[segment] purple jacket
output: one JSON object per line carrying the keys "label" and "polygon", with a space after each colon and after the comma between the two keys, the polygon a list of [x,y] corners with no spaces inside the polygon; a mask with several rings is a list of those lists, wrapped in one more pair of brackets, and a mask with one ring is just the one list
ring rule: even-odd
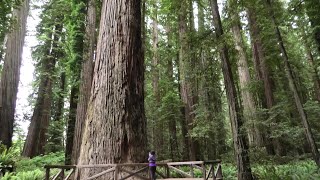
{"label": "purple jacket", "polygon": [[149,165],[150,166],[156,166],[156,156],[149,153],[149,159],[148,157]]}

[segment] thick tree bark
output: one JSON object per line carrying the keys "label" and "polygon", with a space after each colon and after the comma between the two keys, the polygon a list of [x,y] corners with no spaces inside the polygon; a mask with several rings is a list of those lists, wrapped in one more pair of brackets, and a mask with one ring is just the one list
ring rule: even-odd
{"label": "thick tree bark", "polygon": [[[234,148],[237,163],[238,173],[238,180],[249,180],[253,179],[251,171],[246,134],[244,130],[243,123],[242,114],[241,109],[237,100],[237,95],[235,87],[232,73],[231,66],[228,55],[228,49],[225,43],[220,49],[219,48],[222,64],[222,68],[225,86],[226,86],[226,90],[227,98],[229,106],[229,112],[232,129]],[[218,8],[217,0],[211,0],[211,5],[213,17],[213,23],[215,27],[217,39],[221,39],[223,32],[220,16]]]}
{"label": "thick tree bark", "polygon": [[87,15],[87,21],[85,37],[83,55],[83,60],[81,72],[81,76],[79,93],[77,109],[76,116],[76,120],[74,130],[73,144],[72,151],[72,156],[71,160],[72,164],[77,164],[80,153],[80,149],[82,141],[82,138],[84,130],[83,129],[87,112],[87,108],[90,96],[92,80],[93,76],[93,66],[94,54],[96,42],[96,36],[95,38],[96,30],[96,0],[89,0],[88,4]]}
{"label": "thick tree bark", "polygon": [[242,103],[244,111],[244,117],[245,117],[247,121],[249,126],[248,130],[249,144],[255,145],[259,145],[263,143],[262,142],[259,129],[254,121],[257,119],[256,116],[256,107],[253,96],[249,89],[249,87],[251,83],[251,78],[249,72],[248,64],[247,61],[247,57],[243,40],[241,32],[240,18],[238,14],[237,13],[239,12],[234,12],[232,16],[235,22],[232,28],[233,35],[235,43],[235,49],[237,50],[238,54],[238,74],[240,82],[240,88]]}
{"label": "thick tree bark", "polygon": [[1,75],[0,90],[0,142],[5,145],[9,148],[12,144],[13,131],[14,117],[17,96],[18,86],[20,77],[20,69],[22,58],[22,53],[24,42],[25,35],[26,31],[26,23],[29,10],[29,0],[24,0],[21,5],[22,6],[13,10],[13,18],[15,18],[17,23],[12,30],[7,36],[7,38],[3,68]]}
{"label": "thick tree bark", "polygon": [[284,45],[282,36],[275,18],[273,7],[271,1],[272,0],[267,0],[267,7],[269,11],[270,15],[277,39],[284,63],[286,75],[288,79],[289,83],[289,87],[293,94],[296,106],[300,116],[302,123],[304,127],[306,138],[311,149],[311,150],[314,160],[318,166],[319,168],[320,166],[320,155],[316,144],[314,138],[311,128],[308,121],[307,116],[304,109],[295,84],[292,73],[293,73],[290,66],[289,62],[289,58],[286,49]]}
{"label": "thick tree bark", "polygon": [[[144,114],[144,60],[142,56],[141,29],[141,0],[105,0],[103,2],[97,52],[90,101],[88,107],[84,133],[80,156],[78,164],[98,164],[109,163],[144,162],[147,155],[146,150],[146,122]],[[91,175],[96,170],[90,169],[81,170],[80,179],[84,179]],[[110,174],[99,179],[113,179]]]}

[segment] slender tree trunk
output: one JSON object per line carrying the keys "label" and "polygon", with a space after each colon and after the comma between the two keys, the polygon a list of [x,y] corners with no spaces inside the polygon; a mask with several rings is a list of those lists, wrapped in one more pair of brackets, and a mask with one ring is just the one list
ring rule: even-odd
{"label": "slender tree trunk", "polygon": [[9,148],[12,144],[13,131],[14,117],[16,104],[17,94],[20,76],[20,69],[22,58],[22,53],[24,42],[26,30],[26,26],[27,18],[29,10],[29,0],[24,0],[21,5],[22,6],[13,10],[13,19],[14,17],[17,23],[12,30],[7,36],[5,54],[3,68],[1,75],[0,90],[0,142]]}
{"label": "slender tree trunk", "polygon": [[312,70],[311,74],[313,79],[313,82],[315,99],[320,102],[320,79],[319,77],[317,68],[315,63],[313,54],[312,53],[311,48],[307,40],[308,38],[306,32],[306,30],[303,24],[303,23],[298,20],[298,26],[300,27],[301,31],[301,35],[304,42],[304,47],[307,59],[308,59],[310,67]]}
{"label": "slender tree trunk", "polygon": [[280,50],[281,51],[284,63],[286,75],[288,79],[289,83],[289,87],[293,94],[296,106],[301,118],[303,126],[304,126],[305,133],[307,140],[312,152],[313,157],[317,165],[320,166],[320,155],[311,130],[306,114],[303,108],[303,105],[299,96],[293,77],[291,68],[289,62],[289,58],[286,49],[284,45],[282,36],[275,18],[274,12],[271,1],[267,0],[267,7],[269,11],[274,28]]}
{"label": "slender tree trunk", "polygon": [[[234,147],[238,170],[238,180],[249,180],[253,179],[251,171],[249,156],[248,151],[248,147],[246,138],[246,134],[244,130],[243,123],[241,108],[240,107],[237,100],[237,95],[235,87],[232,73],[228,55],[228,49],[225,43],[220,49],[219,48],[222,64],[222,69],[226,88],[227,98],[229,106],[229,111],[233,137]],[[211,4],[213,17],[213,23],[215,27],[217,39],[221,39],[223,32],[220,16],[218,8],[217,0],[211,0]]]}
{"label": "slender tree trunk", "polygon": [[[97,52],[90,101],[88,107],[85,128],[79,161],[78,164],[98,164],[109,163],[144,162],[146,157],[146,122],[144,114],[144,60],[142,55],[141,30],[141,0],[121,0],[117,1],[111,0],[105,0],[103,2]],[[94,169],[85,169],[81,171],[81,179],[85,179],[94,173]],[[106,175],[99,179],[112,179],[111,175]]]}
{"label": "slender tree trunk", "polygon": [[72,152],[72,158],[71,160],[72,164],[77,164],[80,153],[80,149],[82,142],[82,138],[84,131],[84,127],[87,111],[88,104],[90,96],[92,80],[93,76],[93,66],[94,54],[96,42],[96,36],[95,38],[96,32],[96,0],[89,0],[88,4],[87,15],[87,20],[86,31],[84,39],[83,61],[81,71],[81,76],[79,92],[78,102],[76,114],[76,121],[75,123]]}
{"label": "slender tree trunk", "polygon": [[259,145],[262,144],[259,130],[255,122],[253,122],[257,119],[256,116],[256,107],[253,96],[249,89],[249,88],[251,81],[247,60],[247,57],[243,40],[241,32],[241,28],[239,15],[237,13],[239,12],[234,12],[232,16],[235,23],[232,28],[233,35],[235,43],[235,49],[237,50],[238,54],[238,74],[240,81],[240,85],[241,97],[244,110],[244,117],[247,119],[249,126],[248,130],[249,144],[255,145]]}

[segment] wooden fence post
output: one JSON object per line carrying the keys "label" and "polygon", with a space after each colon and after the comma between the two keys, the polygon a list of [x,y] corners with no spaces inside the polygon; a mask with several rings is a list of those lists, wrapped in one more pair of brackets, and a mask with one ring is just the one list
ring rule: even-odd
{"label": "wooden fence post", "polygon": [[201,164],[203,175],[203,179],[206,180],[206,169],[204,161],[203,164]]}
{"label": "wooden fence post", "polygon": [[50,178],[50,168],[46,167],[46,171],[45,180],[49,180]]}
{"label": "wooden fence post", "polygon": [[114,178],[114,180],[118,180],[119,178],[118,179],[119,175],[119,169],[118,165],[115,165]]}

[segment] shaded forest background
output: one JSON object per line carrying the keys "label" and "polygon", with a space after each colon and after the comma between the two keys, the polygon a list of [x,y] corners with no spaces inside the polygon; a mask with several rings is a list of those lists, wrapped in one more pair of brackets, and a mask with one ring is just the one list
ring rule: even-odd
{"label": "shaded forest background", "polygon": [[[0,65],[1,75],[0,98],[0,142],[17,155],[30,158],[48,157],[54,153],[60,158],[56,162],[70,164],[113,162],[145,162],[148,150],[156,150],[158,160],[170,159],[176,161],[220,159],[237,166],[237,179],[251,179],[260,172],[255,165],[272,163],[289,164],[294,160],[306,160],[309,168],[320,166],[320,156],[318,150],[320,139],[320,72],[320,0],[230,0],[226,1],[208,0],[135,0],[125,6],[120,1],[78,0],[45,0],[38,7],[32,0],[16,1],[7,0],[0,4]],[[23,77],[19,77],[23,44],[26,31],[26,16],[35,8],[41,9],[40,22],[37,26],[38,45],[33,47],[32,58],[35,68],[32,94],[27,98],[33,110],[22,119],[14,117],[19,80],[23,82]],[[2,146],[2,165],[18,162]],[[112,153],[102,153],[93,160],[86,157],[91,146],[97,147],[96,152],[115,151]],[[31,121],[27,134],[22,133],[17,121]],[[120,27],[121,33],[112,31]],[[103,140],[104,145],[94,143]]]}

